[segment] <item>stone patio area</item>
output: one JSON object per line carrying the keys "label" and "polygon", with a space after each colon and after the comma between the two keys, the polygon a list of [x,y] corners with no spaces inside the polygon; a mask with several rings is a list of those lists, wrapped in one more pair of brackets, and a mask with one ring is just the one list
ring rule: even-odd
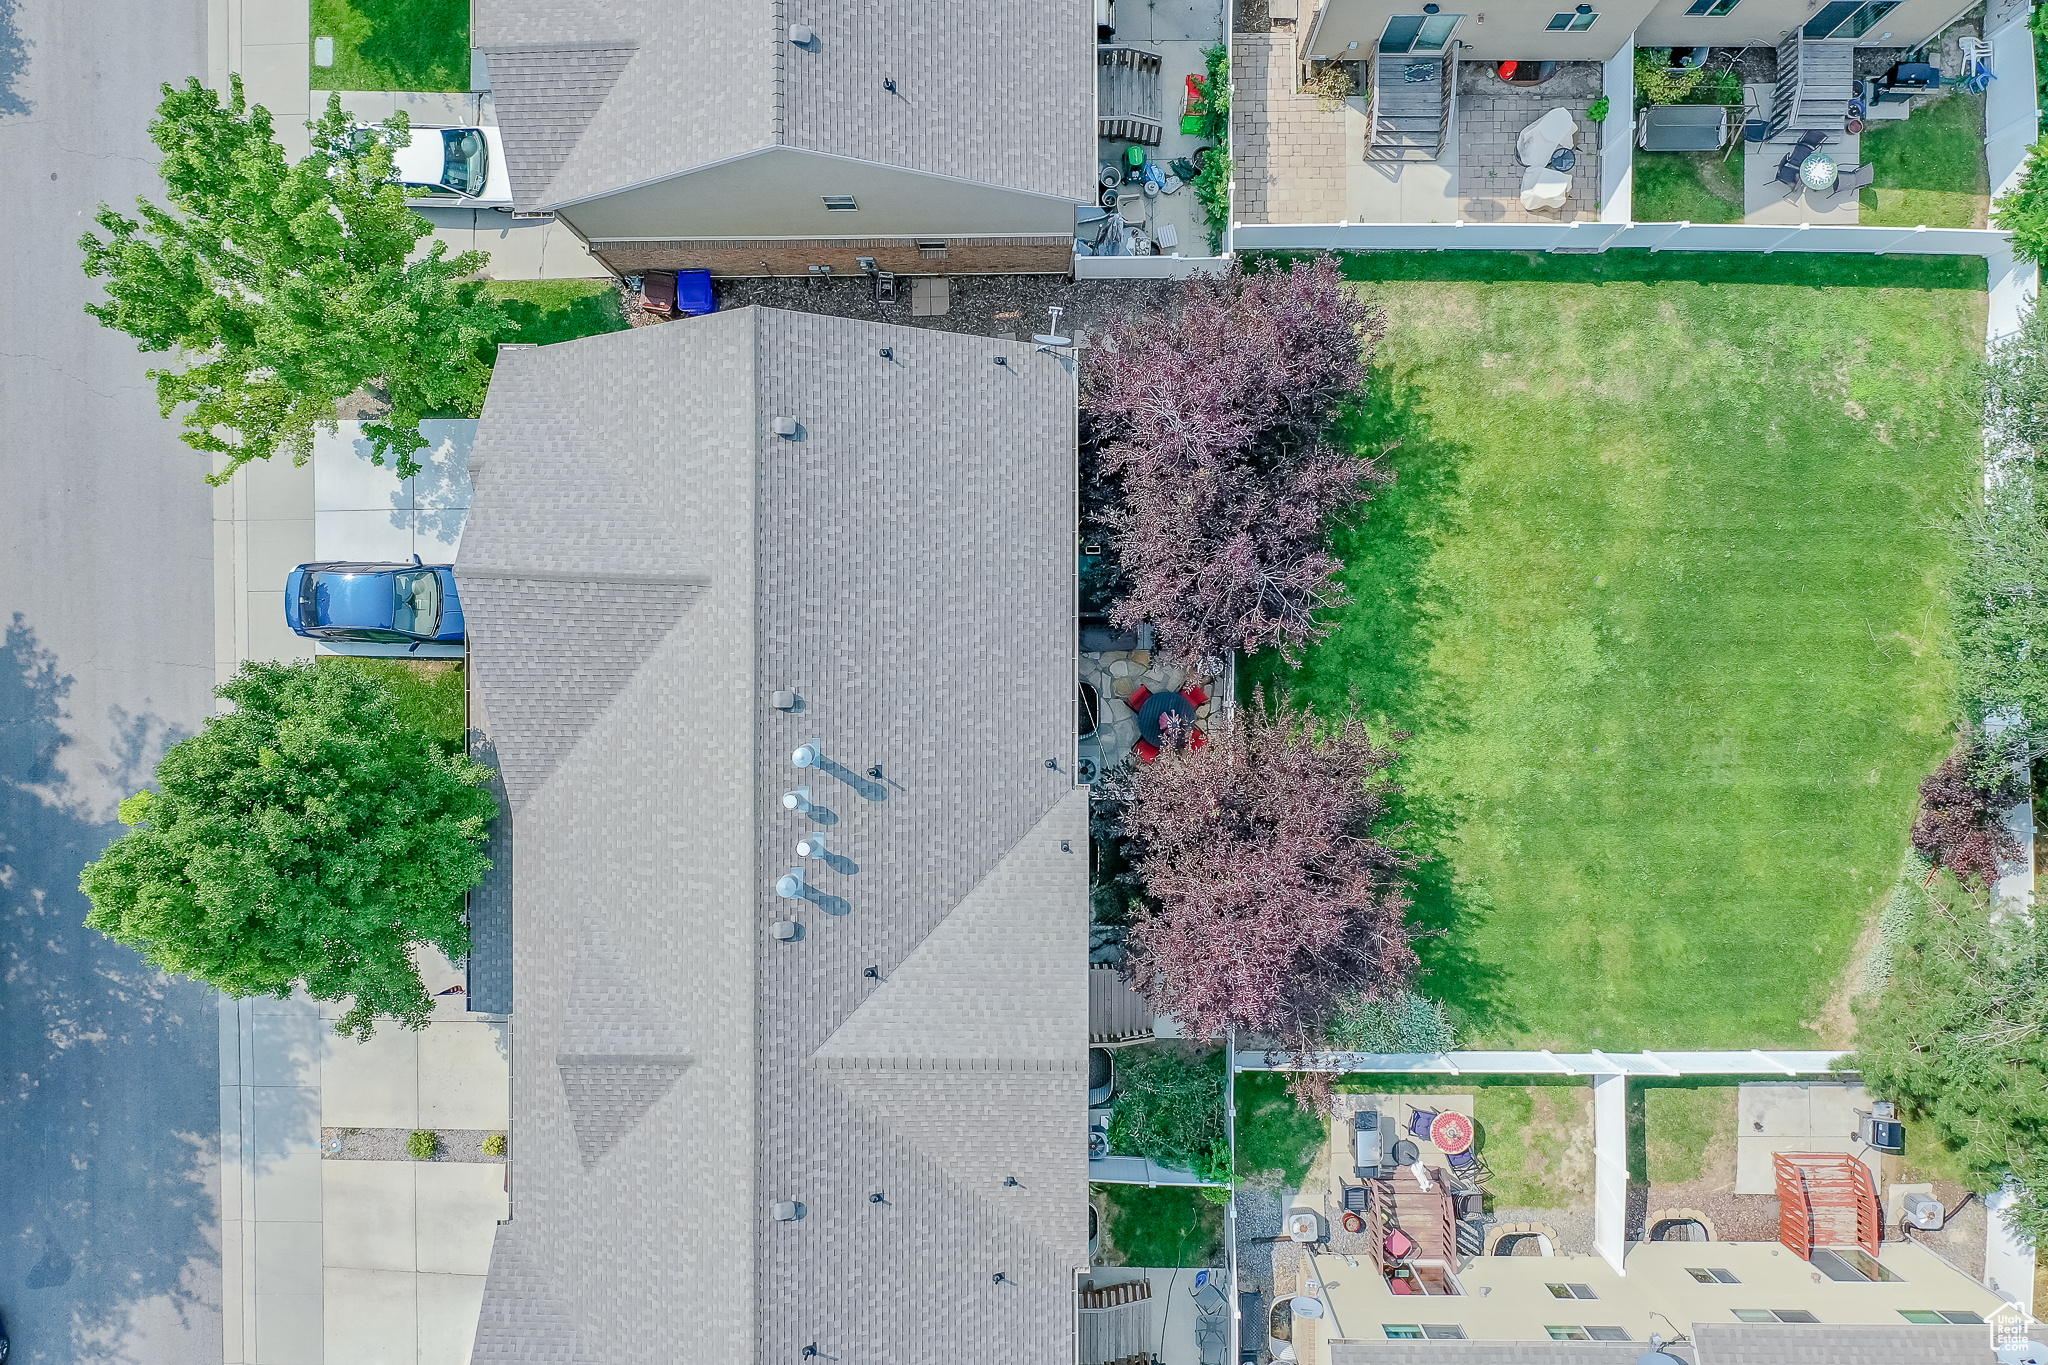
{"label": "stone patio area", "polygon": [[1297,92],[1293,35],[1277,32],[1236,35],[1231,147],[1237,184],[1235,212],[1244,223],[1334,223],[1347,218],[1346,110],[1319,110],[1315,97]]}
{"label": "stone patio area", "polygon": [[[1515,87],[1496,78],[1492,62],[1459,63],[1455,129],[1461,218],[1472,223],[1551,223],[1598,220],[1601,177],[1598,127],[1586,117],[1586,109],[1603,91],[1602,66],[1593,62],[1560,62],[1552,77],[1535,87]],[[1518,135],[1547,111],[1560,105],[1571,110],[1578,133],[1570,197],[1561,209],[1529,211],[1522,207],[1520,192],[1525,170],[1515,150]]]}
{"label": "stone patio area", "polygon": [[[1189,685],[1199,686],[1213,695],[1217,689],[1213,675],[1185,671],[1157,662],[1151,650],[1140,649],[1081,654],[1080,679],[1093,686],[1101,702],[1097,734],[1082,743],[1083,757],[1096,757],[1102,768],[1112,767],[1128,756],[1139,738],[1137,716],[1124,701],[1141,686],[1153,692],[1178,691]],[[1216,704],[1213,700],[1197,707],[1197,722],[1208,719]]]}

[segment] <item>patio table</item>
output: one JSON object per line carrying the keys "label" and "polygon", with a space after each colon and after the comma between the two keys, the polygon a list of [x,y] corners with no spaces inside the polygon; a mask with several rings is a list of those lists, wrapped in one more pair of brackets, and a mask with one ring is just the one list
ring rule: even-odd
{"label": "patio table", "polygon": [[1187,732],[1197,719],[1195,706],[1179,692],[1160,692],[1147,698],[1139,712],[1138,723],[1142,737],[1155,745],[1161,742],[1163,724],[1168,715],[1179,717],[1181,731]]}
{"label": "patio table", "polygon": [[1470,1149],[1474,1140],[1474,1131],[1472,1121],[1462,1113],[1447,1111],[1439,1114],[1431,1126],[1430,1134],[1431,1142],[1447,1155],[1462,1153]]}
{"label": "patio table", "polygon": [[1811,190],[1824,192],[1832,189],[1837,181],[1839,170],[1834,158],[1817,148],[1800,164],[1800,176],[1802,183]]}

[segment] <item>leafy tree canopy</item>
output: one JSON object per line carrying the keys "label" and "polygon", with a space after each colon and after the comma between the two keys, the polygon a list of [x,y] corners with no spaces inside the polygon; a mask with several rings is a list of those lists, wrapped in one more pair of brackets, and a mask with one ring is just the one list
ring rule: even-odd
{"label": "leafy tree canopy", "polygon": [[1324,725],[1284,703],[1269,712],[1260,693],[1251,706],[1233,710],[1200,748],[1174,743],[1137,773],[1122,826],[1145,890],[1125,939],[1127,972],[1158,1010],[1175,1018],[1191,1038],[1214,1038],[1229,1030],[1270,1035],[1293,1047],[1312,1048],[1339,1007],[1359,993],[1378,998],[1402,987],[1418,965],[1407,923],[1405,880],[1415,858],[1382,840],[1393,751],[1376,743],[1355,714]]}
{"label": "leafy tree canopy", "polygon": [[1994,227],[2012,233],[2011,247],[2015,256],[2022,261],[2037,264],[2048,262],[2048,137],[2031,147],[2018,186],[1993,198],[1991,218]]}
{"label": "leafy tree canopy", "polygon": [[1341,565],[1328,551],[1328,526],[1393,475],[1322,441],[1338,405],[1358,394],[1366,377],[1360,351],[1370,344],[1380,320],[1341,280],[1330,258],[1187,282],[1172,316],[1122,315],[1103,328],[1083,370],[1083,395],[1089,421],[1089,498],[1118,558],[1120,597],[1108,614],[1123,629],[1153,623],[1160,649],[1183,662],[1276,646],[1286,653],[1329,632],[1316,610],[1344,604]]}
{"label": "leafy tree canopy", "polygon": [[2048,512],[2033,485],[2033,470],[2024,466],[2010,469],[1981,502],[1962,511],[1956,524],[1963,554],[1949,591],[1958,686],[1968,707],[1977,717],[2016,711],[2032,731],[2048,723]]}
{"label": "leafy tree canopy", "polygon": [[432,229],[395,180],[392,143],[411,136],[405,114],[396,114],[374,132],[353,127],[336,94],[313,124],[311,154],[289,166],[265,108],[247,105],[238,75],[225,105],[193,77],[181,91],[167,85],[150,136],[161,152],[167,207],[138,199],[136,219],[102,204],[95,218],[105,237],[89,231],[80,239],[86,273],[106,280],[107,302],[86,307],[104,325],[128,333],[148,352],[180,351],[184,366],[151,370],[164,416],[187,403],[183,438],[193,449],[226,457],[209,481],[222,484],[240,465],[284,450],[303,463],[317,426],[333,427],[338,401],[367,385],[389,401],[390,413],[363,427],[380,460],[394,455],[401,477],[416,472],[421,418],[479,413],[487,382],[486,343],[510,325],[472,277],[488,262],[483,251],[450,256],[438,240],[415,259],[407,259]]}
{"label": "leafy tree canopy", "polygon": [[1846,1065],[1860,1072],[1871,1094],[1892,1098],[1927,1120],[1958,1155],[1975,1189],[1990,1192],[2016,1173],[2026,1185],[2009,1215],[2015,1229],[2032,1241],[2048,1229],[2048,1011],[2048,927],[2032,927],[2019,915],[1992,916],[1987,897],[1941,872],[1891,945],[1891,980],[1878,996],[1858,1005],[1857,1053]]}
{"label": "leafy tree canopy", "polygon": [[94,905],[86,924],[139,951],[159,968],[206,981],[235,996],[288,995],[298,981],[318,1000],[355,999],[338,1030],[368,1038],[376,1015],[394,1015],[411,1028],[425,1027],[433,1007],[408,953],[411,945],[427,942],[460,961],[469,951],[462,895],[491,866],[480,849],[496,803],[481,787],[488,770],[441,748],[425,731],[401,721],[387,686],[373,673],[314,664],[249,664],[218,692],[235,710],[208,719],[199,733],[170,748],[157,769],[159,788],[124,800],[119,817],[131,830],[82,871],[81,886]]}

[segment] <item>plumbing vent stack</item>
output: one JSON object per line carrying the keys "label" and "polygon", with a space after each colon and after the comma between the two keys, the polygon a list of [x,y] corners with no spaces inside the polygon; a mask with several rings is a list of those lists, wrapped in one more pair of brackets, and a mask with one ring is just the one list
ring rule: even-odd
{"label": "plumbing vent stack", "polygon": [[798,1201],[781,1201],[774,1205],[773,1216],[776,1221],[791,1222],[801,1220],[807,1212],[805,1205]]}
{"label": "plumbing vent stack", "polygon": [[803,933],[803,926],[796,921],[782,920],[774,922],[771,926],[771,934],[777,941],[788,942],[799,940]]}
{"label": "plumbing vent stack", "polygon": [[778,710],[787,711],[794,709],[797,699],[793,690],[776,690],[771,693],[771,706]]}

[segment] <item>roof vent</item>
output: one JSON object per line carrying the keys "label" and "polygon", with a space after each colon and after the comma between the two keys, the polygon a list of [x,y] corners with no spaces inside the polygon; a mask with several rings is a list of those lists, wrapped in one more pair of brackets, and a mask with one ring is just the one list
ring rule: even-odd
{"label": "roof vent", "polygon": [[815,738],[793,751],[791,761],[797,768],[817,768],[822,766],[823,758],[821,740]]}
{"label": "roof vent", "polygon": [[776,435],[786,438],[792,438],[796,435],[798,427],[796,419],[790,416],[777,416],[772,423],[772,430]]}
{"label": "roof vent", "polygon": [[828,851],[823,835],[811,834],[800,840],[797,845],[797,851],[800,857],[815,858],[824,858]]}
{"label": "roof vent", "polygon": [[782,799],[783,808],[801,813],[808,813],[811,808],[809,785],[794,788],[784,793]]}
{"label": "roof vent", "polygon": [[771,926],[771,934],[777,941],[790,942],[801,940],[804,933],[803,925],[793,920],[775,921]]}
{"label": "roof vent", "polygon": [[789,38],[792,43],[799,46],[807,46],[817,39],[813,29],[805,25],[797,24],[789,27]]}
{"label": "roof vent", "polygon": [[798,1221],[805,1217],[807,1210],[804,1204],[798,1201],[782,1201],[773,1205],[773,1217],[778,1222],[791,1222]]}
{"label": "roof vent", "polygon": [[795,709],[797,701],[796,693],[792,690],[776,690],[771,693],[771,706],[778,710],[787,711]]}
{"label": "roof vent", "polygon": [[776,891],[779,896],[786,899],[801,899],[805,897],[806,885],[803,866],[793,868],[776,882]]}

